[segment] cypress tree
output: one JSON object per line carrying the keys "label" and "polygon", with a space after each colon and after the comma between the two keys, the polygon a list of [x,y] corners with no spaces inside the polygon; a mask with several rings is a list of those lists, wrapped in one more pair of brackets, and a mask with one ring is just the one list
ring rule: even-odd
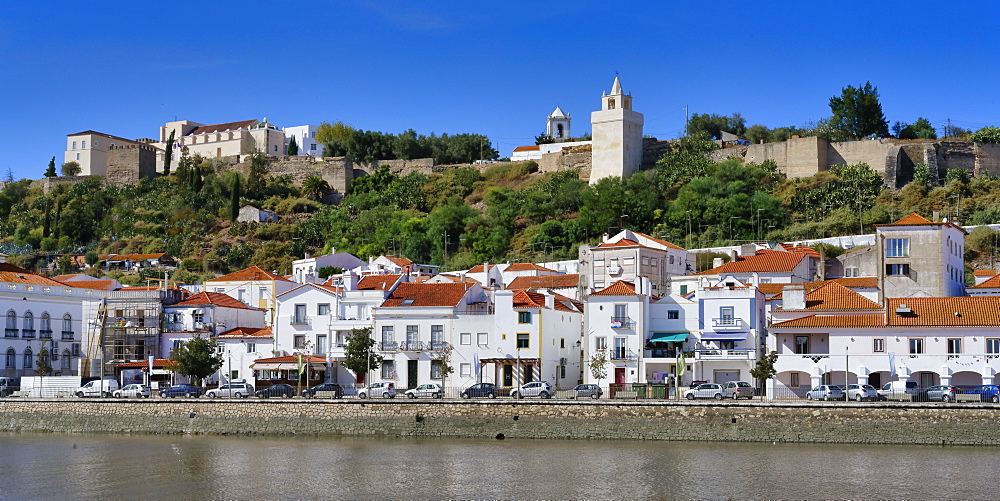
{"label": "cypress tree", "polygon": [[44,174],[45,177],[56,177],[57,173],[55,165],[55,157],[52,157],[48,165],[48,167]]}
{"label": "cypress tree", "polygon": [[175,139],[175,130],[171,130],[170,135],[166,143],[166,147],[164,157],[164,176],[170,176],[170,171],[172,156],[173,147]]}
{"label": "cypress tree", "polygon": [[296,156],[299,149],[296,140],[293,135],[290,140],[287,148],[287,152],[286,152],[288,156]]}
{"label": "cypress tree", "polygon": [[241,193],[241,181],[239,176],[237,176],[231,193],[230,210],[230,222],[235,222],[239,215],[240,206],[239,205]]}

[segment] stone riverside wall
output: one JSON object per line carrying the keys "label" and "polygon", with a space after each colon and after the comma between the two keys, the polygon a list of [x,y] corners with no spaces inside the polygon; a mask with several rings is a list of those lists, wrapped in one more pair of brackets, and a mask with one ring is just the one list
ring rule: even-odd
{"label": "stone riverside wall", "polygon": [[719,403],[533,401],[528,403],[499,400],[463,402],[350,400],[330,401],[210,401],[203,399],[127,401],[6,399],[0,402],[0,421],[7,431],[37,432],[356,435],[494,438],[571,439],[821,442],[843,443],[1000,445],[1000,429],[995,423],[1000,414],[1000,406],[980,404],[925,405],[921,404]]}

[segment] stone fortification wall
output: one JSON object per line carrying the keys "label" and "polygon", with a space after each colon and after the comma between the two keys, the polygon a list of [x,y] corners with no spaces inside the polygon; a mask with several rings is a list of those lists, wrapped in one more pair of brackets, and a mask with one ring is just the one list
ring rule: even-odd
{"label": "stone fortification wall", "polygon": [[976,174],[985,173],[996,176],[1000,174],[1000,144],[987,144],[976,144]]}
{"label": "stone fortification wall", "polygon": [[1000,428],[994,426],[1000,407],[987,404],[930,405],[916,404],[830,404],[621,402],[536,401],[527,403],[498,400],[454,403],[410,401],[251,401],[163,400],[159,401],[43,400],[0,400],[0,412],[7,431],[46,432],[245,434],[304,434],[461,437],[493,438],[501,434],[507,438],[568,439],[754,441],[854,443],[1000,445]]}
{"label": "stone fortification wall", "polygon": [[105,185],[136,185],[142,179],[156,176],[156,151],[154,147],[147,145],[135,145],[128,144],[110,147],[107,153],[108,164],[106,174],[103,181]]}
{"label": "stone fortification wall", "polygon": [[[290,175],[296,185],[300,185],[308,176],[317,175],[328,182],[337,199],[348,192],[351,183],[354,178],[354,166],[349,158],[343,157],[335,157],[325,158],[319,161],[309,156],[284,156],[280,157],[268,157],[269,162],[267,168],[270,176]],[[230,167],[239,171],[245,176],[249,173],[250,165],[249,155],[243,161]]]}
{"label": "stone fortification wall", "polygon": [[420,172],[427,174],[441,171],[434,168],[438,166],[437,159],[431,158],[404,160],[400,159],[384,160],[378,160],[374,162],[354,162],[354,167],[370,175],[383,165],[388,165],[391,172],[405,176],[411,172]]}
{"label": "stone fortification wall", "polygon": [[91,177],[101,177],[99,176],[59,176],[57,177],[53,177],[43,178],[39,180],[33,180],[31,184],[31,188],[41,187],[44,193],[47,194],[59,184],[69,183],[71,186],[82,182]]}
{"label": "stone fortification wall", "polygon": [[754,144],[747,147],[745,162],[761,164],[766,160],[771,160],[776,163],[780,171],[785,173],[788,177],[807,177],[828,168],[827,157],[827,142],[821,138],[813,137],[791,139],[777,143]]}
{"label": "stone fortification wall", "polygon": [[[592,161],[592,144],[581,144],[583,145],[571,146],[551,153],[543,154],[541,159],[537,161],[539,166],[539,172],[557,172],[566,170],[577,169],[581,170],[580,179],[589,179]],[[583,171],[586,171],[586,177],[584,177]]]}

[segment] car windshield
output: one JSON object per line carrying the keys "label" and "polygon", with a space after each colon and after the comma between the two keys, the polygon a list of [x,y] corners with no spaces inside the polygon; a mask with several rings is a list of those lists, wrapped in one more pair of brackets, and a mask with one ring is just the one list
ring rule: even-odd
{"label": "car windshield", "polygon": [[748,387],[752,386],[748,383],[746,382],[739,382],[738,381],[737,386],[742,387]]}

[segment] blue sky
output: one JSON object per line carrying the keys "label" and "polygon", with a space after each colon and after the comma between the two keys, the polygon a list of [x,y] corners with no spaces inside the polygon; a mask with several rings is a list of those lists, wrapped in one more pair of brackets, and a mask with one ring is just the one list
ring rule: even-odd
{"label": "blue sky", "polygon": [[66,134],[90,129],[127,138],[156,137],[159,125],[176,118],[210,124],[266,117],[280,127],[341,120],[358,128],[396,133],[412,127],[419,133],[484,133],[505,156],[544,130],[545,118],[557,105],[572,115],[574,136],[590,131],[589,118],[618,71],[625,91],[633,95],[635,110],[645,114],[645,133],[663,139],[677,138],[683,128],[685,104],[692,113],[743,114],[749,125],[798,126],[830,115],[828,100],[845,86],[870,82],[878,88],[886,117],[892,122],[927,117],[938,128],[948,119],[969,130],[997,124],[998,37],[995,21],[1000,7],[993,3],[865,2],[494,2],[246,2],[179,3],[158,8],[147,2],[9,2],[0,13],[0,86],[5,133],[0,135],[0,175],[10,169],[16,177],[40,178],[52,155],[61,166]]}

